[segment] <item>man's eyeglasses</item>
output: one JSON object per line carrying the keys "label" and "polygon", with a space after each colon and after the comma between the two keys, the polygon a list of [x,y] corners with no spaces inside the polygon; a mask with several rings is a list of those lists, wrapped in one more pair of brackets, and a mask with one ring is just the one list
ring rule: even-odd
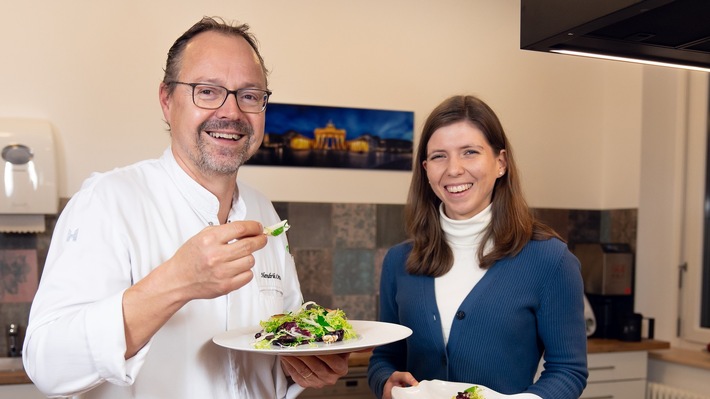
{"label": "man's eyeglasses", "polygon": [[180,84],[192,87],[192,97],[194,105],[200,108],[214,110],[219,108],[225,103],[227,98],[230,94],[234,94],[237,101],[238,108],[245,113],[262,113],[266,108],[271,91],[258,89],[246,88],[234,90],[229,90],[223,86],[199,83],[189,83],[174,81],[166,84]]}

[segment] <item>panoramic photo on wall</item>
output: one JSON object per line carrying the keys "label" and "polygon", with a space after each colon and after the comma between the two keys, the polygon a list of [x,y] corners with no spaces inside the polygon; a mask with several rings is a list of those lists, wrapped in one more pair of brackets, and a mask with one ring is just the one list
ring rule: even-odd
{"label": "panoramic photo on wall", "polygon": [[393,170],[411,170],[413,149],[413,112],[403,111],[381,110],[270,103],[267,108],[264,140],[259,150],[247,163],[252,165],[368,169]]}

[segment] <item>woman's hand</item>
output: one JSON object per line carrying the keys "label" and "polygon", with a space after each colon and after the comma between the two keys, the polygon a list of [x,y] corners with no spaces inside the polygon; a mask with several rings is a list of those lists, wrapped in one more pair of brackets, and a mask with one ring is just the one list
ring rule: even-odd
{"label": "woman's hand", "polygon": [[412,374],[408,372],[402,372],[396,371],[389,377],[384,386],[382,399],[392,399],[392,388],[396,386],[399,387],[403,387],[414,386],[418,385],[418,381],[414,378]]}
{"label": "woman's hand", "polygon": [[343,354],[307,356],[282,356],[280,360],[285,373],[293,379],[295,383],[305,388],[321,388],[328,385],[333,385],[341,377],[347,374],[348,366],[349,353],[341,353]]}

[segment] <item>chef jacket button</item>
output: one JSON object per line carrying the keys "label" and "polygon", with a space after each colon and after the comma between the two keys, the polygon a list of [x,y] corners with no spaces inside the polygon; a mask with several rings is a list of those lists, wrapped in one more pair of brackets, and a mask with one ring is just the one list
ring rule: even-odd
{"label": "chef jacket button", "polygon": [[465,312],[461,311],[458,311],[455,316],[456,316],[457,319],[461,320],[465,318]]}

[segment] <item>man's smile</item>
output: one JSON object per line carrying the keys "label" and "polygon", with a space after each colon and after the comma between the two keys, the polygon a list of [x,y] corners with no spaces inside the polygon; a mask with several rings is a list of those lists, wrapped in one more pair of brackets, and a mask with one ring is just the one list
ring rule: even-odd
{"label": "man's smile", "polygon": [[230,133],[218,132],[206,131],[206,133],[210,136],[214,138],[222,139],[226,139],[236,141],[240,140],[244,135],[245,134],[235,133]]}

